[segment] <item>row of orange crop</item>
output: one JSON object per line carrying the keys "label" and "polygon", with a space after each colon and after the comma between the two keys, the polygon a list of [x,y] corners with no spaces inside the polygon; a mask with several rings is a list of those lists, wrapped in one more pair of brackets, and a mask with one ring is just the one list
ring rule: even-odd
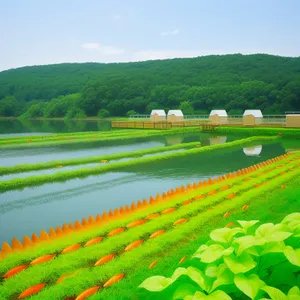
{"label": "row of orange crop", "polygon": [[103,224],[111,220],[115,220],[134,212],[139,209],[142,209],[150,205],[155,205],[155,204],[166,200],[192,190],[196,190],[203,187],[228,179],[230,179],[247,174],[267,165],[278,161],[278,160],[286,158],[289,154],[285,154],[275,158],[247,168],[226,174],[217,178],[205,180],[198,183],[188,184],[187,187],[183,186],[168,191],[167,193],[157,194],[155,198],[151,196],[148,202],[145,198],[144,201],[138,200],[137,203],[133,202],[129,208],[128,204],[124,207],[117,208],[113,211],[111,210],[107,213],[104,211],[103,215],[97,214],[96,217],[90,215],[87,219],[83,218],[81,224],[77,219],[75,222],[68,225],[65,222],[62,227],[58,226],[54,229],[51,227],[48,234],[45,230],[41,230],[39,238],[37,234],[33,233],[31,239],[25,235],[22,243],[17,239],[13,237],[11,247],[8,242],[4,242],[0,254],[0,258],[3,258],[10,253],[27,249],[40,243],[62,237],[66,234],[76,231],[84,230],[90,227]]}
{"label": "row of orange crop", "polygon": [[[124,248],[124,250],[119,253],[111,255],[107,255],[96,262],[95,266],[97,266],[107,262],[114,258],[116,255],[120,254],[124,251],[129,251],[142,244],[145,240],[139,240],[132,242]],[[38,292],[46,286],[45,282],[31,287],[25,290],[18,298],[23,298],[34,294]],[[106,287],[114,283],[123,278],[125,275],[124,273],[121,277],[119,273],[118,275],[114,276],[110,279],[104,283],[103,287]],[[127,225],[128,229],[129,228],[144,224],[147,220],[136,220]],[[93,295],[89,294],[94,287],[86,290],[79,295],[76,299],[85,299],[85,296]],[[154,238],[160,235],[165,233],[165,230],[158,230],[151,234],[149,238]],[[180,219],[173,223],[174,226],[185,223],[188,219]],[[173,208],[169,208],[160,213],[163,213],[161,214],[170,213],[176,210]],[[197,199],[193,198],[182,202],[182,205],[186,205]],[[109,233],[114,235],[116,233],[122,232],[121,228],[117,228]],[[227,196],[227,199],[230,199],[236,196],[232,193]],[[56,281],[58,283],[62,281],[66,275],[64,275]],[[226,212],[223,217],[225,218],[229,216],[230,212]],[[155,260],[148,268],[152,268],[156,263]],[[247,203],[242,208],[243,211],[248,208]],[[208,192],[207,196],[213,195],[216,193]],[[220,188],[220,191],[228,188],[228,186],[224,186],[226,187]],[[236,224],[227,223],[227,227],[231,226]],[[99,285],[97,290],[95,288],[93,294],[96,293],[100,287]],[[260,166],[252,168],[252,170],[257,170]],[[275,159],[277,162],[281,157]],[[185,258],[184,256],[180,262],[182,262]],[[39,258],[34,260],[36,261],[42,258]],[[264,164],[265,165],[269,164],[272,162]],[[280,172],[279,176],[283,174]],[[281,188],[285,188],[282,185]],[[265,171],[261,173],[266,173]],[[293,161],[294,159],[290,160]],[[242,173],[239,174],[242,175]],[[9,271],[12,272],[12,270]]]}
{"label": "row of orange crop", "polygon": [[[99,266],[109,262],[117,256],[122,254],[125,251],[129,251],[141,245],[146,240],[136,240],[125,247],[124,250],[119,252],[120,253],[106,255],[98,260],[93,266]],[[28,288],[19,295],[18,299],[25,298],[38,293],[48,284],[44,283],[40,283]],[[87,289],[81,293],[76,298],[76,300],[82,300],[96,293],[102,286],[98,285]],[[125,275],[123,272],[122,274],[118,274],[106,281],[103,285],[104,288],[108,287],[122,279]],[[6,279],[10,277],[15,275],[26,268],[22,266],[18,266],[7,272],[4,276]],[[46,255],[35,260],[30,264],[39,263],[44,262],[51,259],[56,255]],[[161,229],[154,232],[149,236],[150,239],[155,238],[165,233],[165,230]],[[62,282],[67,276],[76,275],[76,272],[72,273],[65,274],[58,279],[56,283]],[[184,223],[188,221],[188,219],[179,219],[173,223],[173,226],[177,226]],[[141,219],[140,221],[135,221],[129,224],[128,226],[132,227],[144,224]],[[161,214],[171,213],[176,210],[172,208],[164,210]],[[111,232],[113,236],[114,234],[122,232],[122,230],[116,229]],[[149,268],[153,268],[158,262],[154,261],[149,265]],[[187,256],[183,256],[178,263],[179,264],[183,263]],[[229,211],[222,217],[227,218]],[[182,205],[186,205],[190,203],[183,202]],[[243,206],[241,210],[246,210]],[[44,260],[47,256],[49,259]]]}

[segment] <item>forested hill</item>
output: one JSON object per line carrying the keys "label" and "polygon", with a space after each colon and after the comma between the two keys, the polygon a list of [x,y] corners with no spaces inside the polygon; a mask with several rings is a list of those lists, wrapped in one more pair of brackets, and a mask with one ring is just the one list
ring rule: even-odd
{"label": "forested hill", "polygon": [[170,109],[181,108],[187,113],[205,113],[215,108],[224,108],[233,113],[239,113],[245,109],[252,108],[262,109],[266,113],[282,113],[288,110],[300,110],[300,58],[290,58],[260,54],[254,55],[235,55],[217,55],[194,58],[161,60],[131,63],[102,64],[98,63],[74,63],[26,67],[0,72],[0,116],[15,116],[24,115],[30,117],[60,117],[96,116],[100,110],[100,116],[124,116],[131,110],[140,113],[148,113],[154,108]]}

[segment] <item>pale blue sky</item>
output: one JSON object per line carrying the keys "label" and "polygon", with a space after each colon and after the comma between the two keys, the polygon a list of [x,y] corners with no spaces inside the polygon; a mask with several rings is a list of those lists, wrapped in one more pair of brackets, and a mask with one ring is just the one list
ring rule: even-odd
{"label": "pale blue sky", "polygon": [[286,56],[300,56],[300,0],[0,0],[0,70],[23,66],[69,62],[113,62],[136,61],[160,58],[191,57],[212,54],[243,53],[265,53]]}

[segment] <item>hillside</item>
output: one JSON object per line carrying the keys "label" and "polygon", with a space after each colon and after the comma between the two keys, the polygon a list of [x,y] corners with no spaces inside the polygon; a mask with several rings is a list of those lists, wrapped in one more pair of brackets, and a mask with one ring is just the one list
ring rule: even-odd
{"label": "hillside", "polygon": [[147,113],[153,108],[162,108],[166,109],[180,107],[187,113],[204,113],[214,108],[224,108],[234,114],[248,108],[260,108],[266,113],[282,113],[288,110],[300,110],[300,58],[290,58],[260,54],[252,55],[245,55],[235,54],[231,55],[209,56],[194,58],[162,60],[131,63],[102,64],[98,63],[74,63],[26,67],[0,72],[0,116],[18,116],[22,114],[31,117],[63,117],[68,113],[69,118],[80,115],[96,116],[101,108],[104,115],[122,116],[131,110],[141,113]]}

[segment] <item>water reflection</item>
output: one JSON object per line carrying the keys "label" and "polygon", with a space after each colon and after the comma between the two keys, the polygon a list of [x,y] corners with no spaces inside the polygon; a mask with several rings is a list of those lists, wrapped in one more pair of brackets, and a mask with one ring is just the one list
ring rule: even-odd
{"label": "water reflection", "polygon": [[166,136],[165,141],[166,139],[166,145],[169,146],[175,145],[183,143],[184,139],[185,138],[181,135],[179,136]]}
{"label": "water reflection", "polygon": [[261,146],[263,145],[257,145],[259,146],[247,147],[248,148],[243,148],[243,152],[244,152],[246,156],[259,156],[261,153],[263,147]]}
{"label": "water reflection", "polygon": [[227,136],[216,136],[218,137],[213,137],[209,139],[210,141],[210,145],[222,144],[226,143],[227,140]]}

